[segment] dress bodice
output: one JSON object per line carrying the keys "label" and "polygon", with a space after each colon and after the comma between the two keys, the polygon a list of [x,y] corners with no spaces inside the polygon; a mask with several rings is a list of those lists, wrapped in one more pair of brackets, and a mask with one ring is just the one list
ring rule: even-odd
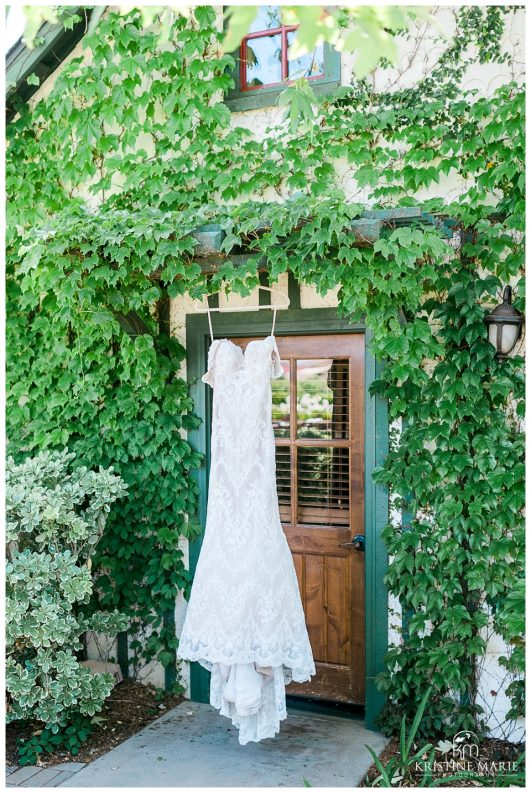
{"label": "dress bodice", "polygon": [[207,371],[201,380],[214,388],[216,384],[216,379],[221,380],[227,377],[234,377],[241,374],[254,376],[262,374],[268,379],[282,376],[283,372],[277,345],[275,337],[271,335],[265,338],[250,341],[244,351],[237,345],[228,339],[219,339],[213,341],[209,350]]}

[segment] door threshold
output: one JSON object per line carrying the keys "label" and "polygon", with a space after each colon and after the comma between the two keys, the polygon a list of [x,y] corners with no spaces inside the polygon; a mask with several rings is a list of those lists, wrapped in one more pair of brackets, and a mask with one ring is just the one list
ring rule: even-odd
{"label": "door threshold", "polygon": [[335,702],[324,700],[297,696],[286,694],[286,701],[288,709],[292,711],[300,711],[329,716],[330,715],[353,720],[365,722],[365,706],[348,703]]}

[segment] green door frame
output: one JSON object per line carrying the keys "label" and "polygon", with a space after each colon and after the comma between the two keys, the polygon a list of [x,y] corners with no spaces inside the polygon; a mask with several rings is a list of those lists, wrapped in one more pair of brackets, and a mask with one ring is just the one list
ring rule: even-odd
{"label": "green door frame", "polygon": [[[373,469],[382,464],[388,452],[388,419],[387,400],[369,393],[370,384],[379,376],[382,366],[368,349],[369,334],[363,323],[351,323],[338,317],[336,309],[296,309],[278,311],[275,329],[277,336],[336,333],[365,333],[365,520],[366,542],[365,558],[366,692],[365,723],[368,729],[377,730],[376,718],[384,703],[384,695],[376,688],[375,678],[384,668],[384,657],[388,647],[388,595],[383,579],[387,566],[387,554],[381,531],[388,521],[388,489],[374,483],[372,477]],[[211,399],[207,395],[207,386],[200,381],[205,368],[210,338],[207,319],[205,314],[189,314],[186,318],[187,378],[196,413],[202,420],[201,426],[187,434],[193,447],[205,455],[207,465],[202,465],[194,474],[200,492],[198,520],[204,528],[206,519],[209,449],[210,441],[206,429],[210,424]],[[271,331],[272,312],[215,313],[213,323],[218,338],[257,335],[268,335]],[[191,700],[201,702],[209,702],[209,673],[197,663],[191,663]],[[190,570],[195,570],[203,537],[189,545]],[[298,305],[298,301],[292,300],[291,305]]]}

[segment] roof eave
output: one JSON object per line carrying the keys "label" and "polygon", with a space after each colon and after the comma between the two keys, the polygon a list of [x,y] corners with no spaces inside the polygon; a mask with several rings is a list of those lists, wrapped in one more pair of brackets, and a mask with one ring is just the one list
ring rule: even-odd
{"label": "roof eave", "polygon": [[[48,22],[43,23],[37,34],[37,38],[44,40],[38,45],[31,49],[24,44],[22,39],[15,43],[6,55],[6,105],[7,121],[11,120],[15,112],[13,98],[17,97],[26,103],[39,87],[62,63],[86,33],[91,9],[80,7],[72,8],[72,13],[80,12],[81,20],[73,25],[72,29],[66,29],[62,23],[52,24]],[[27,77],[32,74],[36,74],[39,79],[39,85],[31,85],[27,83]]]}

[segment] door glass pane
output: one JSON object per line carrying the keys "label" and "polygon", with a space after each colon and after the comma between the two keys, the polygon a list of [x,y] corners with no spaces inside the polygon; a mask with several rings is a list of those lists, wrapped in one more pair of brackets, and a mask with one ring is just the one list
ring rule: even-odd
{"label": "door glass pane", "polygon": [[348,439],[349,377],[349,360],[333,359],[305,359],[297,361],[297,434],[299,438]]}
{"label": "door glass pane", "polygon": [[[302,77],[314,77],[318,75],[324,74],[324,53],[323,44],[321,43],[314,48],[314,50],[293,60],[288,60],[288,70],[289,78],[293,80]],[[288,48],[292,43],[296,35],[296,31],[287,32]]]}
{"label": "door glass pane", "polygon": [[279,438],[290,436],[290,360],[282,360],[281,363],[284,373],[282,377],[271,381],[272,393],[272,420],[275,437]]}
{"label": "door glass pane", "polygon": [[298,521],[302,523],[309,523],[321,525],[349,526],[349,448],[344,448],[298,447],[297,463]]}
{"label": "door glass pane", "polygon": [[246,43],[246,86],[253,87],[268,85],[280,82],[282,78],[281,69],[281,34],[248,39]]}
{"label": "door glass pane", "polygon": [[277,489],[280,517],[283,522],[291,523],[291,455],[289,446],[276,446],[276,475]]}

